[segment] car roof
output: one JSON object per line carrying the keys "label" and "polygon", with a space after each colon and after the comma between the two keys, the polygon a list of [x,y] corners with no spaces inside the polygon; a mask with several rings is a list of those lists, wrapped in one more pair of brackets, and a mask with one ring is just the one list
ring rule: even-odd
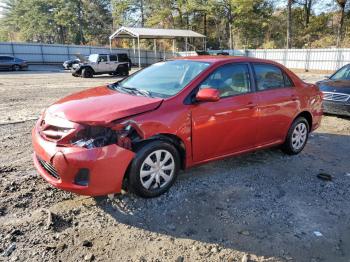
{"label": "car roof", "polygon": [[95,53],[91,55],[121,55],[119,54],[127,55],[127,53],[111,53],[109,54],[105,53]]}
{"label": "car roof", "polygon": [[243,56],[224,56],[218,55],[220,56],[207,55],[203,55],[205,56],[196,56],[178,57],[174,59],[179,60],[186,60],[197,61],[213,63],[217,63],[236,62],[256,62],[273,64],[281,66],[281,65],[273,61],[264,59],[255,58]]}

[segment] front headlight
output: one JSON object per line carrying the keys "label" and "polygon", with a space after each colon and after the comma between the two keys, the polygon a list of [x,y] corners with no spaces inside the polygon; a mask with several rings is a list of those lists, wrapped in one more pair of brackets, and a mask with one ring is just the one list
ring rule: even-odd
{"label": "front headlight", "polygon": [[117,142],[117,138],[118,136],[117,132],[109,128],[101,127],[86,127],[86,128],[78,132],[76,136],[71,141],[73,145],[90,149],[91,148],[101,147],[112,144]]}
{"label": "front headlight", "polygon": [[117,144],[117,145],[126,149],[131,150],[133,146],[133,143],[140,141],[140,137],[136,131],[132,126],[128,125],[121,125],[115,130],[110,128],[104,127],[95,127],[89,126],[79,131],[71,141],[71,144],[76,146],[85,148],[89,149],[107,146],[113,144]]}

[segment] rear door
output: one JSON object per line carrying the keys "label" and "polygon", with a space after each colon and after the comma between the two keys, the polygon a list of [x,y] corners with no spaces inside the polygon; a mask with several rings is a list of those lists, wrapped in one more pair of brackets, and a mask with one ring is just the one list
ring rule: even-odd
{"label": "rear door", "polygon": [[198,88],[215,88],[219,90],[220,94],[220,100],[216,102],[203,102],[194,105],[192,111],[192,130],[193,160],[196,162],[202,162],[214,158],[250,149],[255,146],[255,136],[258,123],[257,116],[257,100],[256,95],[253,90],[249,65],[244,63],[234,63],[224,65],[215,70]]}
{"label": "rear door", "polygon": [[293,83],[286,73],[280,68],[272,64],[258,63],[253,63],[258,99],[259,121],[257,139],[257,145],[260,146],[277,143],[284,141],[286,135],[293,117],[298,113],[299,103],[296,90]]}
{"label": "rear door", "polygon": [[117,68],[119,64],[118,60],[118,56],[116,55],[110,55],[110,70],[112,71],[116,71]]}

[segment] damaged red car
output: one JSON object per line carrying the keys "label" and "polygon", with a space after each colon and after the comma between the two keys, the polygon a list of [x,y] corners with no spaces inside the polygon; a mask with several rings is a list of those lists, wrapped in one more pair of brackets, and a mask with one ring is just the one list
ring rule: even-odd
{"label": "damaged red car", "polygon": [[307,141],[309,133],[317,128],[320,124],[322,113],[322,96],[316,85],[304,83],[293,73],[281,65],[271,61],[242,57],[221,57],[201,56],[180,59],[157,63],[111,85],[94,88],[71,95],[60,100],[48,108],[37,122],[32,132],[35,166],[42,177],[55,187],[79,194],[95,196],[119,193],[124,186],[143,197],[155,197],[167,191],[173,184],[180,170],[215,160],[273,146],[280,146],[287,154],[297,154],[302,151]]}

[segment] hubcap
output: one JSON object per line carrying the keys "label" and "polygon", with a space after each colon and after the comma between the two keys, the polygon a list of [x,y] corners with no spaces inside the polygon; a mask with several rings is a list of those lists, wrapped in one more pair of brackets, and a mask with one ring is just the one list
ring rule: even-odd
{"label": "hubcap", "polygon": [[292,145],[295,150],[297,150],[301,149],[304,145],[306,141],[307,135],[307,128],[305,124],[306,123],[299,123],[295,128],[292,134]]}
{"label": "hubcap", "polygon": [[156,150],[147,156],[143,162],[141,166],[140,175],[140,180],[144,188],[148,190],[157,189],[161,188],[167,185],[172,179],[174,175],[175,168],[175,164],[174,159],[171,153],[166,150]]}

